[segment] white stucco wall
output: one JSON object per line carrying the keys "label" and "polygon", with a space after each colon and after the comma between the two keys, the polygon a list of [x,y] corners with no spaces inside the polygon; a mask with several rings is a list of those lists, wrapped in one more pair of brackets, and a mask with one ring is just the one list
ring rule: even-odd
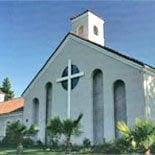
{"label": "white stucco wall", "polygon": [[5,136],[7,123],[10,122],[11,123],[19,120],[20,121],[22,122],[23,120],[23,111],[19,111],[21,112],[15,112],[7,114],[1,115],[0,116],[0,140],[2,140]]}
{"label": "white stucco wall", "polygon": [[78,30],[80,27],[81,26],[85,27],[84,28],[84,31],[81,37],[88,39],[88,14],[84,14],[83,16],[78,17],[78,18],[71,21],[71,32],[77,35],[78,35]]}
{"label": "white stucco wall", "polygon": [[5,94],[0,92],[0,102],[4,102],[5,96]]}
{"label": "white stucco wall", "polygon": [[[103,76],[104,116],[104,136],[106,140],[110,140],[114,138],[114,114],[113,91],[113,84],[116,80],[120,79],[124,81],[126,86],[126,92],[127,114],[127,121],[129,125],[134,121],[136,117],[144,117],[144,102],[143,79],[143,75],[141,67],[135,64],[129,65],[125,59],[122,62],[118,60],[118,56],[114,57],[108,56],[103,53],[110,53],[105,50],[95,46],[90,43],[69,36],[67,41],[63,44],[57,52],[54,57],[45,69],[43,70],[30,87],[23,95],[25,100],[24,117],[24,123],[29,126],[31,125],[32,121],[32,102],[33,98],[37,97],[40,103],[39,112],[39,120],[40,130],[38,136],[40,140],[44,141],[45,131],[45,86],[47,82],[51,82],[53,84],[53,88],[52,113],[52,117],[56,116],[60,116],[62,119],[66,118],[67,102],[67,92],[62,88],[61,84],[56,82],[57,79],[60,78],[64,69],[67,65],[68,59],[72,59],[72,64],[78,66],[79,70],[84,72],[84,76],[80,78],[78,85],[72,90],[71,95],[71,117],[76,119],[80,112],[84,114],[82,121],[82,126],[83,134],[75,141],[80,142],[86,137],[93,141],[93,118],[92,111],[93,113],[92,104],[92,73],[95,69],[99,69],[103,71]],[[25,120],[28,119],[28,122]]]}
{"label": "white stucco wall", "polygon": [[[89,29],[88,38],[89,40],[102,45],[104,46],[104,21],[100,18],[90,12],[88,12],[89,16],[88,23],[88,31]],[[95,25],[98,29],[98,35],[95,35],[94,32],[93,28]]]}
{"label": "white stucco wall", "polygon": [[155,120],[155,73],[147,70],[145,70],[144,73],[144,84],[145,100],[145,110],[146,118],[152,119]]}

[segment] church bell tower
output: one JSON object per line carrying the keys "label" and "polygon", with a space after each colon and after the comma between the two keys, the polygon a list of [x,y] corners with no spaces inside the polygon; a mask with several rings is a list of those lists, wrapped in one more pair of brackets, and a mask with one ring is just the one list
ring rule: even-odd
{"label": "church bell tower", "polygon": [[86,11],[79,15],[72,18],[71,19],[71,32],[85,39],[87,39],[91,41],[101,45],[104,46],[104,20],[100,17],[94,14],[92,11],[86,10]]}

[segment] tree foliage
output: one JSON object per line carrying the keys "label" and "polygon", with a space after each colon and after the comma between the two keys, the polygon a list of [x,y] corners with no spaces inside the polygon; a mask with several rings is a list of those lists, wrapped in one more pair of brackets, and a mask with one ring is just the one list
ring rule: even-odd
{"label": "tree foliage", "polygon": [[58,144],[60,138],[62,134],[62,123],[59,117],[56,117],[52,119],[48,122],[47,127],[47,132],[50,139],[50,143],[56,147]]}
{"label": "tree foliage", "polygon": [[80,114],[77,119],[73,120],[72,119],[68,119],[64,120],[62,124],[63,124],[63,132],[62,130],[64,137],[65,135],[66,140],[65,138],[66,146],[66,151],[68,151],[70,147],[71,143],[71,137],[74,136],[78,136],[82,133],[80,129],[80,122],[83,116],[83,114]]}
{"label": "tree foliage", "polygon": [[64,138],[65,136],[66,151],[69,150],[71,143],[71,137],[74,136],[79,136],[81,133],[80,126],[80,122],[83,116],[83,114],[80,114],[77,119],[74,120],[70,119],[66,119],[62,121],[61,121],[59,117],[56,117],[52,119],[48,122],[47,127],[48,134],[51,139],[53,145],[58,144],[59,140],[63,134]]}
{"label": "tree foliage", "polygon": [[33,125],[29,128],[28,128],[19,121],[15,121],[17,122],[14,122],[8,125],[6,129],[6,136],[9,142],[15,143],[17,146],[21,144],[22,144],[24,139],[35,135],[38,131],[38,129],[36,129]]}
{"label": "tree foliage", "polygon": [[123,122],[118,122],[117,127],[118,131],[122,134],[131,145],[134,149],[138,149],[143,148],[146,152],[151,147],[154,142],[155,144],[155,122],[150,120],[142,119],[136,119],[134,126],[130,128]]}
{"label": "tree foliage", "polygon": [[8,77],[4,79],[2,83],[1,91],[5,93],[5,101],[9,100],[13,98],[14,98],[14,91],[12,91],[12,88],[11,83]]}

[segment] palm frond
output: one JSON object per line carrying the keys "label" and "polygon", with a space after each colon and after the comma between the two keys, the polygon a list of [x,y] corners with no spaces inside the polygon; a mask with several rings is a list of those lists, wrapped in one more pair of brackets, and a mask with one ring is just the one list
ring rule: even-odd
{"label": "palm frond", "polygon": [[121,121],[120,120],[117,124],[117,129],[122,135],[127,136],[129,135],[130,131],[130,130],[126,124],[125,122]]}

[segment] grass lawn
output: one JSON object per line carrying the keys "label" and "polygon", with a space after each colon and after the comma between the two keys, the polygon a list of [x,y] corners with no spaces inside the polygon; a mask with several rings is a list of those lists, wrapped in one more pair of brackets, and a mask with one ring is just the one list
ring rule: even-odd
{"label": "grass lawn", "polygon": [[[47,151],[40,149],[25,149],[22,155],[65,155],[65,153],[63,152],[53,152]],[[0,155],[16,155],[16,149],[4,148],[0,148]],[[87,155],[94,155],[92,154],[84,154]],[[73,153],[74,155],[76,154],[74,153]],[[98,154],[93,154],[96,155]],[[78,155],[77,153],[76,155]],[[82,155],[81,153],[80,155]]]}
{"label": "grass lawn", "polygon": [[[23,154],[20,155],[65,155],[65,153],[63,152],[55,152],[45,151],[41,149],[25,149],[23,153]],[[2,148],[0,148],[0,155],[16,155],[16,149]],[[99,154],[93,153],[95,154],[83,154],[86,155],[102,155],[104,154]],[[77,154],[73,153],[72,155],[83,155],[81,154]],[[144,155],[142,154],[137,154],[139,153],[135,154],[137,153],[133,154],[134,155]],[[130,154],[125,154],[128,155],[132,155]]]}
{"label": "grass lawn", "polygon": [[[66,153],[59,153],[61,152],[53,153],[55,152],[44,151],[40,149],[25,149],[23,154],[26,155],[63,155]],[[16,155],[16,149],[1,148],[0,149],[0,155]]]}

